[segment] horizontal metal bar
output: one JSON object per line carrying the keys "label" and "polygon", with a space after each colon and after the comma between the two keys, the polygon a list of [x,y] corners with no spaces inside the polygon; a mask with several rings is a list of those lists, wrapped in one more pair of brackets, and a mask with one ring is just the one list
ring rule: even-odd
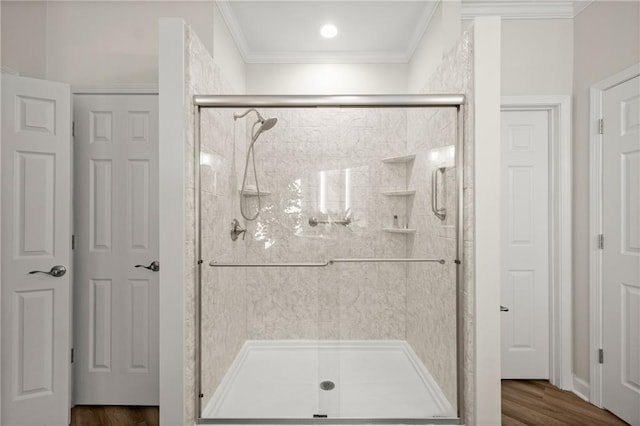
{"label": "horizontal metal bar", "polygon": [[209,266],[216,267],[325,267],[337,263],[435,263],[444,264],[447,262],[443,259],[419,259],[407,258],[385,259],[377,259],[373,258],[365,259],[359,259],[339,258],[324,262],[290,263],[220,263],[214,260],[209,263]]}
{"label": "horizontal metal bar", "polygon": [[432,259],[408,258],[374,259],[376,258],[368,259],[360,259],[356,258],[352,259],[346,258],[339,259],[335,259],[329,260],[328,264],[339,263],[437,263],[444,264],[446,263],[444,259]]}
{"label": "horizontal metal bar", "polygon": [[373,425],[377,424],[386,425],[461,425],[460,418],[430,418],[414,419],[380,418],[372,419],[358,418],[354,419],[350,418],[316,418],[312,419],[278,418],[201,418],[197,420],[197,424],[218,424],[241,425],[322,425]]}
{"label": "horizontal metal bar", "polygon": [[465,103],[465,96],[460,94],[445,94],[441,95],[329,95],[325,96],[319,95],[260,96],[252,95],[195,95],[193,99],[194,105],[202,108],[239,107],[245,108],[252,107],[283,107],[296,108],[331,107],[457,107]]}
{"label": "horizontal metal bar", "polygon": [[329,261],[325,262],[321,262],[297,263],[238,263],[220,263],[214,260],[209,263],[209,266],[216,267],[325,267],[329,265]]}

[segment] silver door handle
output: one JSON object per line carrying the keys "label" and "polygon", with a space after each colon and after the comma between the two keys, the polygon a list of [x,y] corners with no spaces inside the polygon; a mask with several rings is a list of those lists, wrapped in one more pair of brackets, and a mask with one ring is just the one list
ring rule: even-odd
{"label": "silver door handle", "polygon": [[438,177],[441,173],[443,177],[446,171],[446,167],[441,167],[434,170],[432,176],[432,187],[431,198],[432,210],[436,217],[442,221],[446,218],[446,209],[438,207]]}
{"label": "silver door handle", "polygon": [[149,266],[139,265],[135,265],[136,268],[144,268],[150,270],[154,272],[158,272],[160,268],[160,266],[159,261],[152,261]]}
{"label": "silver door handle", "polygon": [[502,305],[500,305],[500,312],[508,312],[509,310],[509,308]]}
{"label": "silver door handle", "polygon": [[54,265],[48,272],[46,271],[37,271],[39,270],[30,271],[29,274],[34,274],[39,273],[49,275],[56,278],[61,277],[65,275],[67,270],[64,266],[60,265]]}

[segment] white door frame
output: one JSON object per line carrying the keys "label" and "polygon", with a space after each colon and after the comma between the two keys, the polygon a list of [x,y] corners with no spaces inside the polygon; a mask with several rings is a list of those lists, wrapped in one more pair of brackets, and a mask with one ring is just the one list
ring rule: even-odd
{"label": "white door frame", "polygon": [[592,85],[590,89],[590,113],[589,130],[590,152],[590,203],[589,207],[590,219],[589,246],[590,254],[589,287],[590,295],[589,324],[590,402],[602,409],[602,366],[599,362],[599,349],[603,347],[602,285],[602,252],[599,248],[599,236],[602,232],[602,189],[602,160],[603,136],[599,132],[599,121],[602,117],[602,99],[605,91],[640,75],[640,62],[626,69]]}
{"label": "white door frame", "polygon": [[501,101],[501,111],[548,111],[550,119],[549,125],[550,133],[549,151],[550,159],[549,169],[551,173],[549,193],[550,199],[549,243],[550,247],[549,260],[550,287],[549,291],[550,337],[549,372],[550,382],[561,389],[573,390],[572,361],[572,203],[571,96],[502,96]]}

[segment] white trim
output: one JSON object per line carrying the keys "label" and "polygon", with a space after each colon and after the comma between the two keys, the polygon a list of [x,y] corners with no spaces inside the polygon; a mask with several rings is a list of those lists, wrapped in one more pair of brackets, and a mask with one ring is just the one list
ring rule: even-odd
{"label": "white trim", "polygon": [[589,383],[582,379],[574,375],[573,376],[573,393],[585,401],[589,402],[590,388]]}
{"label": "white trim", "polygon": [[408,63],[410,61],[431,22],[432,19],[438,7],[442,2],[442,0],[438,0],[438,1],[427,3],[418,24],[415,28],[406,50],[405,55]]}
{"label": "white trim", "polygon": [[500,239],[501,231],[500,212],[496,207],[500,205],[500,168],[494,165],[500,161],[500,101],[501,25],[499,17],[483,17],[474,19],[474,53],[473,57],[475,117],[473,160],[474,164],[473,191],[474,195],[475,223],[473,231],[475,283],[474,294],[475,301],[474,312],[475,353],[472,370],[475,375],[475,401],[469,401],[475,411],[475,419],[469,419],[464,422],[482,425],[497,425],[501,423],[500,362],[500,314],[499,310],[500,288],[500,255]]}
{"label": "white trim", "polygon": [[162,90],[159,97],[159,186],[161,190],[159,196],[159,259],[162,267],[159,273],[160,307],[159,314],[159,349],[160,353],[159,378],[160,424],[164,426],[183,425],[185,418],[185,388],[184,383],[186,375],[184,352],[186,345],[194,342],[185,342],[184,329],[184,250],[185,238],[184,234],[185,148],[185,71],[184,67],[185,37],[184,20],[177,18],[160,18],[158,27],[159,33],[159,86]]}
{"label": "white trim", "polygon": [[469,19],[479,16],[499,16],[503,19],[513,20],[522,19],[572,19],[589,5],[592,0],[567,1],[534,0],[524,1],[476,0],[470,1],[462,1],[462,19]]}
{"label": "white trim", "polygon": [[614,75],[592,85],[590,89],[590,113],[589,130],[590,152],[590,203],[589,207],[590,219],[589,239],[590,261],[589,279],[590,299],[589,347],[590,373],[590,403],[602,408],[602,368],[598,358],[598,351],[602,346],[603,334],[602,311],[602,252],[598,247],[598,236],[602,231],[602,154],[603,138],[598,131],[598,122],[602,115],[602,100],[604,91],[640,75],[640,62]]}
{"label": "white trim", "polygon": [[572,181],[571,96],[522,96],[501,98],[502,110],[541,110],[550,112],[550,140],[549,145],[551,178],[550,183],[550,254],[549,259],[550,287],[549,291],[550,337],[550,383],[562,389],[571,389],[573,384],[572,373],[572,214]]}
{"label": "white trim", "polygon": [[76,95],[87,94],[136,94],[155,95],[159,94],[159,89],[157,84],[112,84],[114,85],[94,86],[72,86],[72,94]]}

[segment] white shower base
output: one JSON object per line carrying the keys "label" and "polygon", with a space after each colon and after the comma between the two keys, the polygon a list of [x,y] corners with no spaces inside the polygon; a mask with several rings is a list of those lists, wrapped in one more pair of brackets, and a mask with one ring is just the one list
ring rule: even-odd
{"label": "white shower base", "polygon": [[[314,414],[325,415],[329,418],[373,419],[378,418],[454,418],[455,413],[439,387],[406,341],[246,341],[203,413],[202,418],[313,418]],[[320,390],[320,383],[327,380],[335,383],[335,388],[329,391]]]}

